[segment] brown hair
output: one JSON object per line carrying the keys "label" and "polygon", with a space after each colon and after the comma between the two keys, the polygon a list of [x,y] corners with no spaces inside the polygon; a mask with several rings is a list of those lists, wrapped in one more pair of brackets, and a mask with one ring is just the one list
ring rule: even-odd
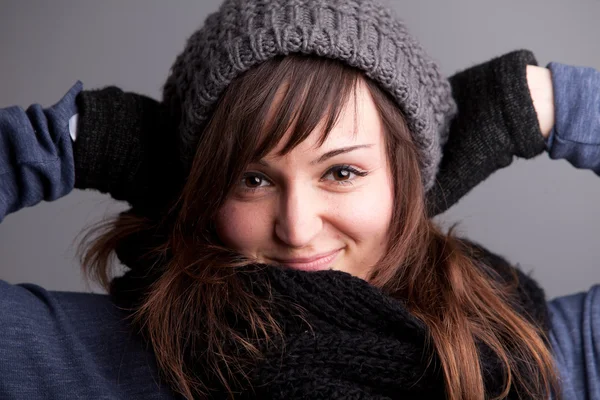
{"label": "brown hair", "polygon": [[[519,393],[534,398],[547,398],[552,388],[557,388],[552,358],[541,329],[511,307],[512,286],[500,283],[489,269],[478,265],[460,240],[439,230],[427,216],[417,152],[400,109],[382,89],[358,70],[329,59],[302,55],[291,55],[270,60],[250,70],[231,83],[201,135],[192,169],[179,198],[166,211],[161,222],[124,215],[89,232],[81,245],[88,248],[81,258],[87,275],[110,287],[110,255],[131,236],[143,231],[163,231],[164,241],[150,249],[164,264],[156,280],[149,286],[134,315],[134,322],[143,328],[154,349],[160,368],[175,389],[188,398],[209,394],[209,381],[215,380],[232,393],[249,378],[243,373],[261,357],[258,340],[268,343],[284,334],[269,311],[270,296],[258,298],[237,283],[235,269],[252,262],[224,247],[217,237],[211,222],[234,183],[238,182],[248,164],[266,155],[279,143],[286,132],[293,130],[281,153],[285,154],[308,137],[320,121],[325,121],[321,143],[325,140],[344,106],[360,81],[366,82],[383,122],[388,159],[394,184],[395,205],[389,232],[388,251],[366,280],[391,296],[404,299],[412,313],[426,324],[430,333],[430,341],[443,369],[448,399],[480,400],[486,397],[478,344],[486,345],[504,365],[504,398],[512,388],[518,388]],[[208,351],[197,356],[204,372],[200,375],[192,368],[187,351],[201,341]],[[226,321],[229,311],[242,316],[248,327],[249,336],[243,336]],[[286,90],[273,110],[275,96],[282,87]],[[274,109],[274,117],[266,120]]]}

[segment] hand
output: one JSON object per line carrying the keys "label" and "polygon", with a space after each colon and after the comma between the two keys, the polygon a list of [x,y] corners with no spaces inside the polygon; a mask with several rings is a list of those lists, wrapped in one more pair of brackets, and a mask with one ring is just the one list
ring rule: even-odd
{"label": "hand", "polygon": [[526,74],[529,88],[535,110],[537,114],[540,127],[543,136],[547,139],[555,123],[553,86],[551,73],[549,69],[532,65],[528,65]]}

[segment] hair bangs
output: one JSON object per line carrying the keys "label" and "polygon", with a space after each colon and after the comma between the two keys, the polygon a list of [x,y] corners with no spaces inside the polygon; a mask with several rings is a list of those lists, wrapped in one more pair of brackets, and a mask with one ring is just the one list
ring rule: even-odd
{"label": "hair bangs", "polygon": [[[317,128],[321,129],[318,146],[322,146],[339,119],[341,113],[352,95],[356,100],[356,87],[360,77],[359,72],[335,60],[299,55],[292,55],[275,62],[270,68],[282,71],[281,80],[275,79],[271,81],[272,87],[267,92],[276,94],[263,103],[263,108],[258,114],[268,116],[254,126],[255,131],[249,133],[259,139],[250,161],[258,161],[274,150],[279,144],[284,143],[275,156],[284,156],[306,140]],[[356,101],[354,101],[355,109],[354,115],[356,128]],[[306,68],[305,64],[309,64],[312,68]]]}

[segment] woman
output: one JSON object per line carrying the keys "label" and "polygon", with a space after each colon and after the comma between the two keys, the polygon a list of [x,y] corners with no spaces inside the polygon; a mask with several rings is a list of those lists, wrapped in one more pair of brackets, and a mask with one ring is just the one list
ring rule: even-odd
{"label": "woman", "polygon": [[[451,398],[481,398],[485,395],[542,397],[549,394],[555,376],[551,356],[545,342],[545,313],[536,284],[521,274],[517,283],[509,266],[502,260],[439,232],[426,217],[424,194],[430,192],[440,156],[435,151],[453,113],[447,85],[402,28],[391,29],[416,63],[394,76],[416,74],[418,83],[409,94],[406,86],[393,97],[380,87],[389,76],[376,74],[370,80],[347,64],[352,58],[330,61],[316,57],[271,57],[242,74],[238,58],[232,61],[241,74],[220,87],[225,93],[203,92],[226,74],[193,66],[210,46],[198,46],[198,39],[210,41],[213,30],[244,29],[238,24],[249,9],[229,1],[188,44],[165,87],[165,104],[179,134],[184,178],[182,192],[153,198],[151,209],[123,214],[92,246],[83,265],[108,284],[107,260],[113,249],[132,270],[126,277],[115,280],[111,288],[115,301],[135,312],[134,319],[153,348],[157,361],[174,389],[190,398],[204,392],[264,397],[387,398],[447,395]],[[73,357],[83,371],[110,364],[110,355],[94,351],[88,360],[79,354],[111,334],[115,326],[96,326],[101,331],[81,337],[77,332]],[[3,287],[3,306],[18,310],[37,309],[34,299],[22,297],[17,287]],[[362,156],[338,153],[336,163],[319,174],[326,150],[349,145],[364,145]],[[59,321],[68,315],[67,296],[59,295],[47,303]],[[148,373],[130,360],[147,355],[136,346],[123,365],[132,367],[127,380]],[[37,330],[23,323],[25,315],[8,316],[4,326],[18,326],[17,337]],[[91,321],[104,310],[105,302],[87,302],[84,306]],[[396,24],[393,18],[367,1],[358,10],[374,7],[381,23]],[[313,262],[305,258],[323,250],[337,250],[331,257]],[[323,42],[314,43],[307,53],[327,51]],[[361,229],[343,213],[346,209],[360,219]],[[35,341],[57,340],[40,334]],[[314,267],[328,269],[317,272],[302,271]],[[420,79],[416,68],[427,70]],[[47,296],[31,286],[31,293]],[[291,34],[288,44],[298,44]]]}

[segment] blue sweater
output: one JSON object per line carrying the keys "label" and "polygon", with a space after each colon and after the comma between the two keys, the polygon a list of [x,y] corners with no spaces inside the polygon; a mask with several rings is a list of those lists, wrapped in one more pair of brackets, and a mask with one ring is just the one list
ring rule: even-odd
{"label": "blue sweater", "polygon": [[159,383],[156,364],[152,351],[147,350],[140,340],[127,325],[124,314],[105,295],[65,292],[51,292],[33,284],[12,285],[0,280],[0,399],[172,399],[176,398],[165,383]]}
{"label": "blue sweater", "polygon": [[[60,399],[64,398],[107,399],[173,399],[178,397],[158,377],[155,356],[130,329],[123,312],[116,308],[107,295],[47,291],[38,286],[29,284],[13,285],[0,281],[0,399]],[[57,104],[47,109],[35,104],[26,110],[16,107],[0,109],[0,221],[8,214],[44,200],[51,201],[67,194],[73,189],[75,177],[72,142],[69,136],[68,120],[76,113],[75,98],[82,88],[79,81]],[[594,287],[590,291],[556,299],[549,303],[552,324],[550,338],[558,369],[562,379],[563,399],[600,399],[600,287]],[[598,170],[598,151],[600,140],[600,96],[591,95],[600,87],[600,73],[590,69],[578,69],[552,63],[557,121],[549,142],[549,151],[552,158],[565,158],[578,167]],[[569,109],[575,95],[585,107]]]}
{"label": "blue sweater", "polygon": [[[177,398],[167,385],[159,380],[155,358],[128,325],[124,314],[112,303],[107,295],[47,291],[39,286],[28,284],[12,285],[0,280],[0,399],[172,399]],[[57,104],[47,109],[35,104],[26,110],[16,107],[0,109],[0,222],[6,215],[25,207],[32,206],[43,200],[52,201],[69,193],[74,188],[75,176],[72,139],[69,135],[69,119],[77,112],[75,100],[83,85],[78,81]]]}

